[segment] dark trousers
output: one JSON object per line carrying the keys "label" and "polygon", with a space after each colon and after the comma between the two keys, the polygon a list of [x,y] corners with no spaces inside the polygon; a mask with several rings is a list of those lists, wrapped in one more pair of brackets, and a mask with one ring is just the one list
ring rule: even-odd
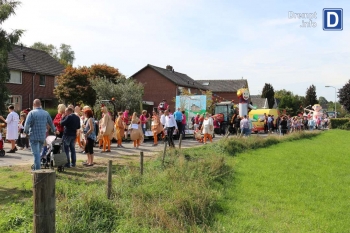
{"label": "dark trousers", "polygon": [[178,130],[176,136],[177,134],[176,138],[179,139],[180,137],[181,132],[182,134],[182,127],[183,129],[182,122],[183,121],[176,121]]}
{"label": "dark trousers", "polygon": [[168,143],[169,147],[175,147],[173,139],[173,135],[175,128],[176,127],[168,127],[167,130],[167,135]]}

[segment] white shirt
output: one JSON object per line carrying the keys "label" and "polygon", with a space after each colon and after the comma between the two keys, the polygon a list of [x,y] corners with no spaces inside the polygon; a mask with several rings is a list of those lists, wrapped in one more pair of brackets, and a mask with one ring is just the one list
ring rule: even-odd
{"label": "white shirt", "polygon": [[160,118],[160,121],[163,126],[165,125],[165,116],[163,113]]}
{"label": "white shirt", "polygon": [[166,116],[165,117],[165,122],[164,126],[165,128],[170,127],[175,127],[177,130],[177,125],[173,115],[168,114],[170,115]]}

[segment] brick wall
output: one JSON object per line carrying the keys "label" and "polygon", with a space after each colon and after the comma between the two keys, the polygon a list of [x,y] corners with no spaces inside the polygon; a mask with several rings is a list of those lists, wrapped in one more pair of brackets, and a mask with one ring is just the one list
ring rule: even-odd
{"label": "brick wall", "polygon": [[148,67],[133,77],[136,80],[144,85],[144,92],[143,101],[153,101],[156,108],[162,100],[162,99],[166,99],[168,104],[169,104],[171,109],[174,109],[175,103],[171,101],[176,95],[176,85],[160,74],[151,68]]}
{"label": "brick wall", "polygon": [[[9,91],[11,95],[22,95],[22,109],[27,108],[32,108],[33,96],[33,73],[26,72],[22,72],[22,84],[15,84],[9,83],[5,84]],[[45,101],[45,107],[48,108],[53,107],[57,107],[52,105],[56,97],[53,93],[54,85],[54,77],[46,75],[46,79],[45,86],[40,86],[39,84],[40,74],[36,74],[34,80],[34,98],[45,99],[51,99],[51,101]]]}
{"label": "brick wall", "polygon": [[[174,102],[177,92],[177,85],[172,82],[165,77],[160,74],[156,71],[149,67],[146,68],[134,76],[133,78],[144,85],[144,92],[143,101],[154,101],[154,107],[157,107],[162,100],[162,99],[166,99],[170,107],[171,111],[174,111],[175,107],[175,102]],[[192,94],[201,94],[200,90],[194,88],[190,88]],[[183,88],[188,89],[188,86]]]}

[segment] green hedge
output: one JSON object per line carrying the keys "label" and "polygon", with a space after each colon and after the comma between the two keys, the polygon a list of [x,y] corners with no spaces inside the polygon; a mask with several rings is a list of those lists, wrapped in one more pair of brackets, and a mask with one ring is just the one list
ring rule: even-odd
{"label": "green hedge", "polygon": [[50,109],[45,109],[50,115],[52,119],[54,119],[58,112],[57,113],[57,108],[54,108]]}
{"label": "green hedge", "polygon": [[331,129],[335,129],[340,128],[338,129],[343,129],[343,126],[347,123],[349,123],[349,118],[331,118],[330,121],[331,119],[330,127]]}

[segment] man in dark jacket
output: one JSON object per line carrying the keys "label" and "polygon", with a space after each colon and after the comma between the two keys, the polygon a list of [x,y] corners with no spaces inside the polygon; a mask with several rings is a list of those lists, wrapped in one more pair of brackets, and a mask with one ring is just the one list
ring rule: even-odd
{"label": "man in dark jacket", "polygon": [[[75,143],[77,130],[81,127],[80,123],[80,119],[74,112],[73,108],[66,108],[65,113],[60,123],[64,128],[63,136],[62,139],[64,147],[65,152],[67,157],[67,162],[66,167],[75,167],[76,165],[76,158]],[[71,151],[71,155],[70,157],[69,154],[69,150]],[[70,158],[71,156],[71,161],[70,162]]]}

